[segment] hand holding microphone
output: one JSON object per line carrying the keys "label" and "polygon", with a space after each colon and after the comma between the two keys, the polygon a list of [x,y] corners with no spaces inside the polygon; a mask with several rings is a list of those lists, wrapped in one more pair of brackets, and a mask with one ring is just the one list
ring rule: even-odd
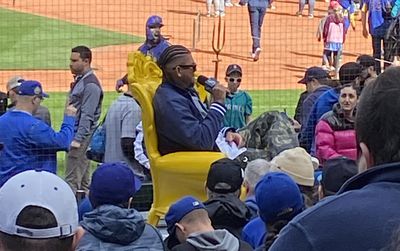
{"label": "hand holding microphone", "polygon": [[214,101],[223,104],[225,103],[225,98],[230,98],[230,93],[228,89],[224,86],[220,84],[219,83],[216,79],[212,78],[208,78],[202,75],[199,75],[197,79],[198,83],[204,86],[206,91],[212,94]]}

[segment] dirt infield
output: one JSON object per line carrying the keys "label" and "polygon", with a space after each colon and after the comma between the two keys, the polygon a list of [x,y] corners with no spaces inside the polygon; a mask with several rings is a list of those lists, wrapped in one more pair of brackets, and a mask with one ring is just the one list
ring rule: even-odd
{"label": "dirt infield", "polygon": [[[237,63],[243,66],[244,74],[243,89],[286,89],[299,88],[297,81],[303,74],[306,67],[321,64],[322,44],[316,41],[315,34],[319,19],[326,13],[327,3],[317,1],[313,20],[306,17],[299,18],[295,16],[298,4],[296,0],[278,0],[276,4],[277,8],[267,13],[264,23],[261,42],[263,50],[259,62],[253,62],[250,57],[251,42],[248,12],[246,7],[234,7],[226,8],[227,14],[224,19],[226,23],[226,43],[222,53],[219,76],[224,76],[224,70],[229,63]],[[205,0],[134,0],[130,1],[120,0],[72,0],[68,1],[60,0],[16,0],[14,7],[11,0],[0,0],[0,6],[6,8],[64,20],[105,29],[144,36],[144,25],[148,16],[154,14],[160,15],[164,18],[165,26],[162,33],[168,36],[172,44],[182,44],[188,47],[192,48],[192,25],[198,11],[205,13]],[[124,74],[127,55],[129,51],[137,49],[137,44],[95,48],[93,64],[106,90],[113,90],[115,80]],[[214,19],[201,16],[201,33],[194,55],[199,71],[203,74],[212,76],[214,72],[214,65],[211,61],[215,58],[211,46],[212,30],[214,23]],[[4,81],[14,74],[21,74],[28,78],[37,79],[43,82],[47,91],[67,91],[72,78],[69,71],[0,71],[0,78]],[[344,61],[354,60],[356,55],[362,53],[371,53],[370,39],[364,39],[361,34],[361,22],[357,22],[357,31],[349,31],[344,48]]]}

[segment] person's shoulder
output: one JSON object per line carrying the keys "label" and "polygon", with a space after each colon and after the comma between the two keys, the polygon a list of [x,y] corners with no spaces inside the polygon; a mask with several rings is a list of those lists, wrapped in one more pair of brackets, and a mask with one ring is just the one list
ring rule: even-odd
{"label": "person's shoulder", "polygon": [[251,245],[244,241],[239,239],[239,251],[251,251],[254,249],[251,246]]}
{"label": "person's shoulder", "polygon": [[182,243],[178,245],[177,245],[170,250],[172,251],[196,251],[197,249],[193,246],[188,243],[189,242],[185,242],[183,243]]}

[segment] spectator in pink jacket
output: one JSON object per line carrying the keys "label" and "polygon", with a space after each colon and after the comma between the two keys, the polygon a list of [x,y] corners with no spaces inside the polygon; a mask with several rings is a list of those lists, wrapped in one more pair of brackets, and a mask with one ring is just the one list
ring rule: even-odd
{"label": "spectator in pink jacket", "polygon": [[344,156],[354,160],[357,158],[357,152],[356,139],[354,127],[355,110],[358,98],[358,93],[354,86],[348,83],[341,88],[338,103],[334,105],[332,111],[325,113],[321,118],[316,127],[316,157],[323,163],[325,160],[340,156]]}

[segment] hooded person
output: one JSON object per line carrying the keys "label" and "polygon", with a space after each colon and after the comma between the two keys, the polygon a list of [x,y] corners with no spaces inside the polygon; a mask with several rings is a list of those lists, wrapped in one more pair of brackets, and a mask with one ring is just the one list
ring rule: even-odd
{"label": "hooded person", "polygon": [[243,201],[240,200],[241,189],[243,181],[243,171],[239,163],[229,159],[225,158],[216,161],[211,165],[206,182],[206,187],[208,200],[204,202],[205,207],[211,220],[212,226],[216,229],[226,229],[237,237],[241,237],[242,228],[247,224],[252,216],[250,210]]}
{"label": "hooded person", "polygon": [[[167,48],[171,45],[161,34],[161,29],[164,25],[163,21],[161,17],[157,15],[152,15],[147,19],[146,24],[146,40],[138,49],[141,53],[147,56],[150,56],[153,60],[157,62],[164,51]],[[116,83],[116,90],[119,91],[122,86],[128,84],[127,73],[123,78],[118,80]]]}
{"label": "hooded person", "polygon": [[157,61],[162,53],[166,48],[170,46],[166,39],[161,35],[161,29],[164,25],[161,16],[154,15],[149,17],[146,23],[146,41],[137,49],[145,55],[150,55],[155,61]]}
{"label": "hooded person", "polygon": [[94,208],[93,211],[84,214],[81,224],[85,232],[78,245],[76,251],[103,250],[137,250],[145,248],[153,251],[164,250],[164,246],[161,235],[155,228],[146,223],[141,214],[130,206],[134,194],[140,189],[141,185],[140,179],[136,177],[128,165],[122,162],[106,163],[99,166],[93,174],[92,179],[89,196],[90,201]]}
{"label": "hooded person", "polygon": [[186,196],[171,205],[165,217],[167,228],[169,235],[167,239],[176,244],[168,247],[173,251],[189,251],[193,250],[204,251],[208,250],[223,251],[239,251],[252,250],[252,248],[246,243],[237,238],[225,229],[214,230],[205,207],[202,202],[191,196]]}

